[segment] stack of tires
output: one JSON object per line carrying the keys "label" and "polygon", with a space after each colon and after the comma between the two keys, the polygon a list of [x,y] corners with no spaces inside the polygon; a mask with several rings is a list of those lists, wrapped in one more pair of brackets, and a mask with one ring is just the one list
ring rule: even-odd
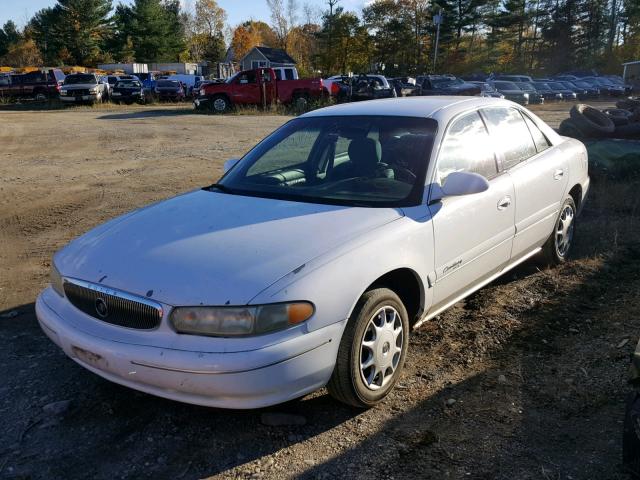
{"label": "stack of tires", "polygon": [[575,105],[570,112],[570,117],[560,124],[559,131],[561,135],[582,139],[614,138],[633,139],[640,139],[640,98],[627,98],[616,103],[617,108],[613,109],[600,110],[584,104]]}

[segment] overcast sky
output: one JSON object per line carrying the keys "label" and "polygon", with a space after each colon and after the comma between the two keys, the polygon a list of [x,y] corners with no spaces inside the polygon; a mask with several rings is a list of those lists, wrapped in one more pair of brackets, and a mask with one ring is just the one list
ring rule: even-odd
{"label": "overcast sky", "polygon": [[[228,23],[233,26],[248,19],[263,20],[269,22],[269,13],[265,0],[218,0],[219,5],[227,11]],[[8,20],[14,20],[19,26],[23,26],[34,13],[43,8],[52,6],[56,4],[56,0],[0,0],[0,26]],[[354,10],[359,12],[366,0],[341,0],[339,4],[347,10]],[[326,9],[326,0],[297,0],[301,7],[306,2],[317,8]],[[181,0],[183,4],[192,5],[195,0]],[[131,3],[132,0],[124,0],[123,3]],[[116,5],[120,2],[116,0],[112,3]]]}

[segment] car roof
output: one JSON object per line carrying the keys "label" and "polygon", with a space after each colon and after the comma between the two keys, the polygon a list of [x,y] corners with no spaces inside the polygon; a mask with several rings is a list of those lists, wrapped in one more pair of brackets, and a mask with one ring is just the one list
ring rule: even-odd
{"label": "car roof", "polygon": [[307,113],[302,117],[337,116],[369,116],[373,115],[386,116],[397,116],[427,118],[451,117],[463,111],[495,105],[508,106],[517,105],[512,102],[501,99],[481,97],[449,96],[431,96],[427,97],[408,97],[388,99],[373,100],[365,102],[347,103],[324,108]]}

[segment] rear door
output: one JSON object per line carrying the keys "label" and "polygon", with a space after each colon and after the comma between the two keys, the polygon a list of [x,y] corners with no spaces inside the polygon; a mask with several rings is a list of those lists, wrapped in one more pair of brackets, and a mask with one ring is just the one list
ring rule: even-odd
{"label": "rear door", "polygon": [[[495,151],[483,120],[476,110],[457,118],[452,122],[445,133],[438,155],[434,183],[443,186],[449,174],[459,171],[467,171],[480,174],[489,180],[489,190],[477,194],[444,198],[438,202],[430,201],[435,243],[435,280],[432,312],[447,305],[466,291],[500,271],[510,260],[514,231],[514,189],[512,179],[508,174],[499,172]],[[431,192],[437,191],[437,186]]]}
{"label": "rear door", "polygon": [[568,180],[568,165],[559,149],[553,147],[532,119],[519,109],[510,107],[493,107],[482,110],[495,144],[499,146],[503,169],[507,170],[515,188],[515,221],[516,233],[514,239],[512,258],[518,259],[543,244],[552,232],[563,198]]}

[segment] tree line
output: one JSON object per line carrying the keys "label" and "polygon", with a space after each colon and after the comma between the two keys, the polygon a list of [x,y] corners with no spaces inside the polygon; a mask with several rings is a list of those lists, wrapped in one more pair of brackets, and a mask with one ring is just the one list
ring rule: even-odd
{"label": "tree line", "polygon": [[[57,0],[55,6],[38,11],[21,30],[10,20],[0,30],[0,64],[15,66],[40,65],[93,65],[117,62],[237,61],[256,45],[284,48],[298,63],[298,68],[304,75],[373,71],[393,75],[411,75],[436,71],[456,74],[489,71],[551,73],[574,69],[598,69],[604,72],[619,72],[621,62],[640,59],[640,2],[636,0],[374,0],[358,12],[345,10],[338,0],[325,0],[323,9],[294,0],[265,0],[271,13],[267,21],[250,19],[233,27],[228,25],[226,12],[213,0],[196,0],[191,9],[185,11],[179,0],[135,0],[129,4],[114,5],[112,0]],[[435,53],[436,26],[433,18],[442,13],[437,59]]]}

